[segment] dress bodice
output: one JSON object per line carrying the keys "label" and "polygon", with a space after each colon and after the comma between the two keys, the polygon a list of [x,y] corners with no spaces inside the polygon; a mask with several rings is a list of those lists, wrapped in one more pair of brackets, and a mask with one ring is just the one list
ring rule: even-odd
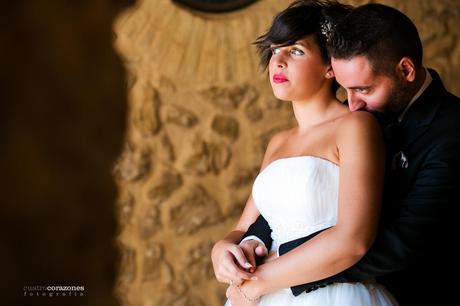
{"label": "dress bodice", "polygon": [[271,227],[273,243],[272,250],[277,250],[280,244],[305,236],[336,224],[337,218],[339,179],[339,166],[330,161],[314,156],[300,156],[279,159],[274,161],[259,173],[254,183],[252,193],[256,206]]}
{"label": "dress bodice", "polygon": [[[336,224],[337,220],[339,181],[339,166],[328,160],[313,156],[299,156],[279,159],[274,161],[259,173],[254,183],[252,193],[255,204],[271,227],[273,240],[272,251],[278,251],[279,245],[285,242],[306,236]],[[398,306],[397,302],[385,288],[374,281],[365,281],[363,282],[338,282],[310,291],[305,291],[295,296],[290,288],[285,288],[263,295],[258,303],[259,306],[281,305],[286,306],[314,306],[318,305],[337,306]],[[231,302],[227,301],[226,306],[231,306]]]}

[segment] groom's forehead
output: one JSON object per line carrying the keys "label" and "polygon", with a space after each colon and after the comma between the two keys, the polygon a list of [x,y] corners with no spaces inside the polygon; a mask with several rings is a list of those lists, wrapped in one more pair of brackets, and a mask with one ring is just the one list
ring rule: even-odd
{"label": "groom's forehead", "polygon": [[369,83],[375,76],[370,63],[367,58],[361,56],[358,56],[347,59],[339,59],[331,58],[331,64],[336,78],[339,83],[345,87],[360,86],[364,84]]}
{"label": "groom's forehead", "polygon": [[344,59],[339,59],[332,57],[331,59],[331,63],[333,67],[333,68],[337,68],[340,72],[353,72],[357,71],[366,72],[372,72],[372,67],[367,57],[359,55]]}

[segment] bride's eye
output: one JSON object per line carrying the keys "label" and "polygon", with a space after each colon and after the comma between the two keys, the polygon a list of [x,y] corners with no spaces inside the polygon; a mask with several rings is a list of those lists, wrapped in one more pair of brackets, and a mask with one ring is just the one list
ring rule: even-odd
{"label": "bride's eye", "polygon": [[270,48],[273,55],[277,54],[281,51],[279,47],[272,47]]}
{"label": "bride's eye", "polygon": [[296,55],[304,55],[304,52],[301,50],[297,48],[293,48],[292,50],[291,48],[291,54]]}

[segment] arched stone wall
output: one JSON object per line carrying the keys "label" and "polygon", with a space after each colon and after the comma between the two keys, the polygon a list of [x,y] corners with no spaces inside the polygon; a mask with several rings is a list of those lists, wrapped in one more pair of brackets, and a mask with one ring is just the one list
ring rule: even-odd
{"label": "arched stone wall", "polygon": [[[199,14],[176,6],[167,0],[150,1],[144,0],[120,17],[116,23],[117,47],[130,74],[129,91],[129,124],[125,148],[115,170],[120,192],[117,209],[120,223],[119,241],[122,259],[117,291],[124,305],[162,306],[175,305],[221,305],[224,299],[225,286],[214,281],[210,258],[211,245],[233,227],[251,190],[252,181],[257,173],[267,141],[272,134],[293,124],[290,105],[275,99],[272,95],[267,78],[258,68],[258,59],[251,44],[268,26],[274,14],[285,7],[290,1],[262,0],[238,12],[219,15]],[[448,88],[459,96],[460,63],[459,2],[446,0],[396,1],[382,1],[407,13],[418,26],[425,46],[425,61],[428,66],[438,69]],[[352,4],[359,4],[365,1],[347,1]]]}

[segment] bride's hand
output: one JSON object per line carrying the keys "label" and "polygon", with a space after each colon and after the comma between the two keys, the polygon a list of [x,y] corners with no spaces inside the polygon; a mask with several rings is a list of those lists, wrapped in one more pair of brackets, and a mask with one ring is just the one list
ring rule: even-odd
{"label": "bride's hand", "polygon": [[255,296],[250,296],[247,292],[243,291],[246,289],[248,283],[251,283],[249,282],[245,282],[240,286],[232,285],[227,288],[227,290],[226,295],[229,300],[230,301],[232,306],[254,306],[258,305],[260,298]]}
{"label": "bride's hand", "polygon": [[246,271],[250,269],[254,268],[248,261],[241,247],[233,243],[224,240],[220,240],[214,245],[211,256],[214,272],[217,280],[224,283],[238,285],[242,284],[246,280],[255,279],[252,273]]}

